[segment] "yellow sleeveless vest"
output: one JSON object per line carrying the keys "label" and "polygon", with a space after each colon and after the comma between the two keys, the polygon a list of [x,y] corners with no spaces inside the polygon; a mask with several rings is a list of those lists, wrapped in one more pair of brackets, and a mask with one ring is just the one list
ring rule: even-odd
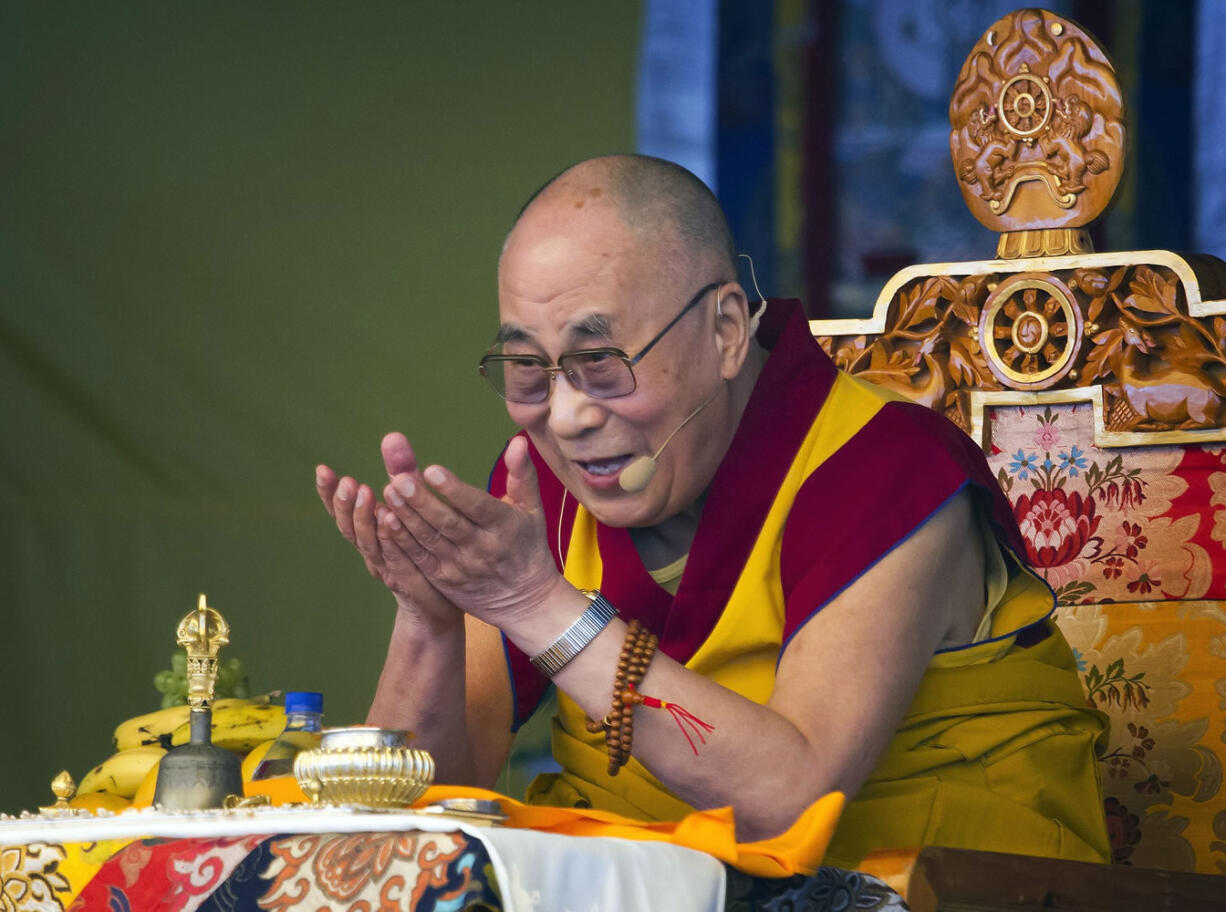
{"label": "yellow sleeveless vest", "polygon": [[[1102,715],[1086,707],[1072,653],[1050,619],[1053,595],[1042,581],[1014,561],[1013,571],[984,625],[984,642],[936,654],[901,725],[869,779],[845,809],[825,863],[852,868],[868,850],[934,844],[1101,861],[1110,857],[1093,748],[1105,728]],[[708,635],[685,666],[758,703],[767,702],[783,644],[785,598],[780,577],[780,544],[796,495],[810,475],[854,436],[893,395],[840,373],[780,486],[724,610]],[[616,777],[609,777],[603,737],[586,732],[583,711],[563,693],[553,725],[553,753],[564,771],[539,777],[527,792],[532,803],[598,808],[645,819],[677,820],[691,811],[634,758]],[[594,518],[580,507],[571,530],[565,563],[565,577],[579,588],[600,588],[604,571]],[[999,547],[983,522],[987,548]],[[786,764],[773,773],[786,776]]]}

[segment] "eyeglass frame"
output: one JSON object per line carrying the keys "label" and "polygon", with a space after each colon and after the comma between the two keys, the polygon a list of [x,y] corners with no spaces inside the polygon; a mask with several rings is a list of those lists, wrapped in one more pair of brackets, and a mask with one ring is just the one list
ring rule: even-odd
{"label": "eyeglass frame", "polygon": [[[556,363],[551,365],[541,356],[532,354],[510,355],[488,351],[479,361],[478,370],[498,396],[505,401],[523,405],[537,405],[547,402],[551,396],[554,385],[553,381],[558,373],[564,373],[570,383],[585,394],[597,399],[616,399],[632,394],[637,388],[637,379],[633,369],[682,318],[702,301],[710,291],[719,288],[727,282],[717,280],[702,287],[680,311],[632,358],[617,347],[601,347],[566,351],[559,355]],[[606,354],[620,359],[628,368],[632,386],[625,392],[607,396],[599,396],[583,388],[562,363],[568,356]],[[522,361],[525,360],[537,361],[550,381],[545,387],[546,393],[541,399],[526,402],[510,399],[500,391],[486,372],[485,365],[490,362]]]}

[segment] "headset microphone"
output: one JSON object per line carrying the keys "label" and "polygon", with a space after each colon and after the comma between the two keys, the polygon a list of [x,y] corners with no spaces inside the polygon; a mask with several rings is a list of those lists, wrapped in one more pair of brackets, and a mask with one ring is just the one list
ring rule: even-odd
{"label": "headset microphone", "polygon": [[642,490],[648,485],[655,473],[657,464],[655,456],[642,456],[637,458],[624,467],[619,476],[619,485],[623,491],[630,493],[636,493]]}
{"label": "headset microphone", "polygon": [[641,456],[633,460],[620,471],[618,483],[622,490],[631,493],[636,493],[644,489],[651,481],[656,471],[658,458],[677,433],[715,399],[723,389],[722,384],[716,391],[689,414],[668,436],[653,456]]}

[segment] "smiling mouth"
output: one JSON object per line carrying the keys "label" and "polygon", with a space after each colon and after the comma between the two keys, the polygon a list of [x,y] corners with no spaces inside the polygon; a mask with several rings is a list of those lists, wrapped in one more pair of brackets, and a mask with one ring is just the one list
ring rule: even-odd
{"label": "smiling mouth", "polygon": [[611,458],[588,461],[576,460],[576,464],[585,472],[594,476],[611,476],[617,474],[630,460],[630,454]]}

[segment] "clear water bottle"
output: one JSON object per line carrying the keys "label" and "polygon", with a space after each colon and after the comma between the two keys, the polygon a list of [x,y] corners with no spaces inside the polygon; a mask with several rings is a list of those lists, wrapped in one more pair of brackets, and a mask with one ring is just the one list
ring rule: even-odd
{"label": "clear water bottle", "polygon": [[252,774],[252,779],[256,780],[292,774],[294,759],[300,751],[318,747],[322,733],[323,695],[316,692],[295,692],[287,692],[285,700],[286,726],[283,732],[271,746]]}

